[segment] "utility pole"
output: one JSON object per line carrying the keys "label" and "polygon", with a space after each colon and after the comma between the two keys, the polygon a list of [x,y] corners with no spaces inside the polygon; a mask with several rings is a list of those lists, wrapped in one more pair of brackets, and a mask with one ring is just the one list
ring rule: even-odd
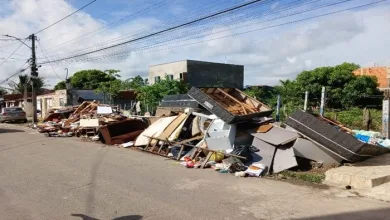
{"label": "utility pole", "polygon": [[279,95],[277,95],[277,99],[276,114],[275,121],[278,122],[280,121],[280,112],[281,100],[281,96]]}
{"label": "utility pole", "polygon": [[67,101],[66,99],[67,106],[69,106],[73,105],[73,101],[72,98],[73,97],[71,84],[69,79],[68,76],[68,68],[65,68],[66,72],[65,85],[66,83],[66,93]]}
{"label": "utility pole", "polygon": [[[35,44],[36,36],[33,34],[29,36],[29,38],[32,42],[31,53],[32,51],[31,64],[31,78],[33,79],[32,82],[34,84],[35,79],[38,77],[38,70],[36,62],[36,57]],[[33,85],[32,98],[33,112],[33,124],[37,123],[37,87]]]}

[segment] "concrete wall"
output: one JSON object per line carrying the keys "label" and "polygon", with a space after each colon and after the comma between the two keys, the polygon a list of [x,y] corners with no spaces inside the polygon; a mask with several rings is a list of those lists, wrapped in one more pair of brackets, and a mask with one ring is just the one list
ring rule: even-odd
{"label": "concrete wall", "polygon": [[37,100],[40,100],[42,118],[46,117],[47,114],[49,110],[53,108],[57,108],[62,107],[60,104],[61,101],[60,100],[62,99],[65,107],[66,103],[66,90],[57,90],[53,93],[45,94],[46,95],[41,95],[37,96]]}
{"label": "concrete wall", "polygon": [[197,61],[187,60],[188,68],[187,75],[189,84],[196,87],[212,87],[216,86],[220,87],[233,88],[243,89],[244,85],[244,66],[242,65],[225,64],[221,63],[216,63]]}
{"label": "concrete wall", "polygon": [[175,62],[157,65],[151,66],[149,68],[149,76],[148,80],[149,84],[154,84],[155,82],[155,77],[159,75],[161,79],[164,79],[166,74],[170,75],[171,74],[172,74],[174,79],[180,79],[180,73],[184,73],[187,72],[187,61],[177,61],[179,62]]}
{"label": "concrete wall", "polygon": [[201,61],[185,60],[186,61],[181,61],[157,65],[151,66],[149,69],[149,83],[154,85],[156,76],[160,76],[160,79],[164,79],[166,74],[173,75],[173,79],[180,79],[180,75],[182,72],[185,81],[191,85],[197,87],[212,87],[216,86],[221,87],[227,87],[243,89],[244,83],[244,66],[240,65],[206,62]]}

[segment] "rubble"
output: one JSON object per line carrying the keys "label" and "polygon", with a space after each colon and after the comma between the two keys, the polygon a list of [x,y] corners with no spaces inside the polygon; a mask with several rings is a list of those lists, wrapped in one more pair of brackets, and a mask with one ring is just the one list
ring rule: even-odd
{"label": "rubble", "polygon": [[302,166],[301,161],[305,160],[316,166],[325,166],[361,160],[388,152],[389,148],[379,146],[390,146],[390,140],[381,139],[377,133],[362,131],[354,131],[339,123],[323,117],[318,117],[303,111],[298,111],[289,116],[285,124],[273,122],[271,117],[272,109],[259,101],[248,96],[240,90],[233,88],[193,88],[186,94],[165,97],[158,108],[155,117],[146,112],[144,116],[133,116],[128,112],[121,113],[110,105],[103,105],[98,102],[83,102],[80,106],[53,111],[38,127],[39,131],[50,137],[63,137],[78,136],[87,137],[94,141],[100,141],[108,145],[119,145],[124,148],[135,148],[172,159],[189,169],[201,169],[210,168],[221,173],[233,173],[238,177],[257,177],[265,175],[279,173],[283,171]]}

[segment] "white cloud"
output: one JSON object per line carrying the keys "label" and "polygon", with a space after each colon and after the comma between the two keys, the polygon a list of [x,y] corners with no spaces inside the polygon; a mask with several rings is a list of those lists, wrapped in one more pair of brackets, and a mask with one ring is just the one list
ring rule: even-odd
{"label": "white cloud", "polygon": [[[66,63],[54,66],[61,79],[65,77],[64,67],[68,67],[71,74],[85,68],[108,69],[120,69],[124,79],[138,74],[146,76],[149,65],[187,59],[194,59],[218,62],[225,62],[225,56],[229,63],[245,65],[245,81],[249,84],[274,84],[281,80],[295,77],[300,71],[325,65],[335,65],[345,61],[357,63],[363,65],[371,65],[375,62],[384,65],[389,64],[390,59],[386,48],[390,48],[390,43],[387,39],[390,34],[390,30],[386,27],[390,17],[388,12],[390,8],[388,4],[359,11],[347,12],[291,25],[217,40],[212,39],[245,30],[250,30],[251,27],[238,30],[228,30],[224,27],[218,27],[213,30],[216,34],[208,37],[197,39],[205,43],[185,47],[180,44],[173,44],[166,47],[178,47],[173,49],[156,51],[150,49],[117,59],[109,59],[83,63]],[[0,34],[9,34],[21,37],[26,37],[31,33],[44,27],[76,10],[65,1],[61,0],[14,0],[0,8]],[[64,42],[104,26],[104,21],[98,20],[84,12],[80,12],[38,35],[43,45],[47,49]],[[48,51],[52,53],[67,54],[78,49],[82,49],[111,39],[120,37],[159,25],[162,21],[150,16],[136,19],[114,28],[100,31],[87,37],[83,40],[79,40]],[[0,68],[0,81],[15,72],[24,62],[8,62]],[[48,84],[54,85],[59,79],[53,73],[50,65],[44,65],[38,72],[47,79]],[[17,45],[1,48],[10,42],[0,42],[0,57],[5,57],[14,50]],[[28,58],[30,53],[28,48],[22,47],[15,58]],[[38,47],[38,57],[42,57],[42,53]],[[268,23],[253,27],[266,27]],[[284,21],[276,21],[270,24],[277,24]],[[223,30],[227,32],[218,33]]]}

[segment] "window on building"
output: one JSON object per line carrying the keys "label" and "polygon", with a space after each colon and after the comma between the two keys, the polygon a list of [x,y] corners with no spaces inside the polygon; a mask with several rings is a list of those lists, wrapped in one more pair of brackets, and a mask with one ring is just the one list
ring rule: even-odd
{"label": "window on building", "polygon": [[169,80],[173,80],[173,76],[174,78],[173,74],[169,74],[171,75],[167,75]]}
{"label": "window on building", "polygon": [[47,103],[47,105],[49,108],[53,106],[53,100],[51,98],[47,98],[49,99],[46,99]]}
{"label": "window on building", "polygon": [[65,106],[64,99],[65,98],[60,98],[59,101],[59,105],[61,106]]}
{"label": "window on building", "polygon": [[159,82],[160,80],[160,76],[156,76],[155,79],[155,83]]}

